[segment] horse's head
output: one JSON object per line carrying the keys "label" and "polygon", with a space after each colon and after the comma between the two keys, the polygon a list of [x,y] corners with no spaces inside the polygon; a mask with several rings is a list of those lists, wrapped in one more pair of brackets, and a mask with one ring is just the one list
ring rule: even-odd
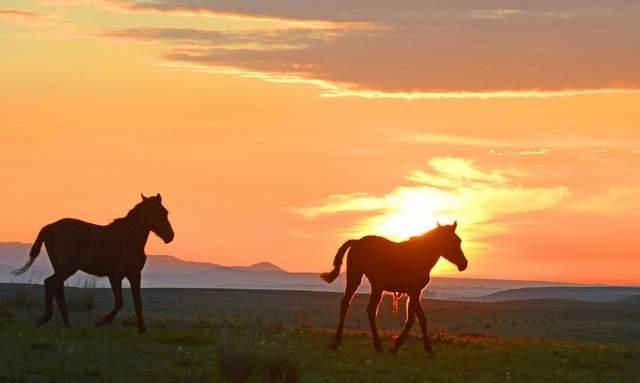
{"label": "horse's head", "polygon": [[447,225],[443,226],[439,224],[437,229],[442,246],[442,251],[441,255],[446,259],[457,266],[459,271],[463,271],[468,267],[468,262],[462,250],[460,237],[456,233],[457,221],[452,225]]}
{"label": "horse's head", "polygon": [[168,243],[172,241],[174,237],[174,232],[168,218],[168,211],[162,204],[162,198],[159,193],[155,196],[149,197],[142,195],[142,201],[141,205],[144,206],[145,212],[144,216],[147,224],[149,225],[149,229],[159,237],[166,243]]}

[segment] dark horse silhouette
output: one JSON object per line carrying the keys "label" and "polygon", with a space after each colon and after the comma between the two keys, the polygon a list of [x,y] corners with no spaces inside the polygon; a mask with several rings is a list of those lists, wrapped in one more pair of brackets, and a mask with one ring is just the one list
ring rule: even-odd
{"label": "dark horse silhouette", "polygon": [[349,249],[347,264],[345,293],[341,301],[339,323],[332,349],[336,349],[340,344],[343,336],[344,321],[353,296],[361,282],[362,276],[366,275],[371,285],[371,295],[367,310],[374,346],[377,351],[382,351],[382,348],[375,321],[380,300],[384,291],[400,294],[407,294],[409,298],[407,305],[407,318],[403,330],[396,338],[391,353],[396,353],[404,341],[417,317],[422,331],[424,348],[428,353],[433,354],[427,331],[427,321],[420,302],[422,291],[430,281],[430,272],[441,256],[456,265],[461,272],[467,268],[468,262],[461,248],[461,240],[455,233],[457,222],[452,225],[441,226],[403,242],[393,242],[380,236],[366,236],[358,240],[349,240],[340,247],[334,259],[334,270],[320,275],[329,284],[339,276],[341,266],[345,253]]}
{"label": "dark horse silhouette", "polygon": [[122,307],[122,279],[127,278],[130,282],[139,333],[145,331],[140,290],[141,272],[146,260],[144,249],[150,232],[156,233],[166,243],[173,241],[174,233],[168,218],[168,211],[162,204],[161,195],[153,197],[142,196],[142,200],[125,217],[114,220],[111,224],[104,226],[94,224],[75,219],[66,218],[45,226],[40,231],[31,249],[29,261],[21,268],[14,271],[15,276],[27,271],[35,261],[44,242],[55,273],[44,280],[45,296],[45,311],[43,316],[36,321],[37,326],[46,324],[52,317],[52,302],[55,297],[65,325],[70,326],[66,307],[63,287],[64,281],[79,270],[98,276],[107,276],[110,281],[115,302],[113,310],[96,322],[97,327],[111,323]]}

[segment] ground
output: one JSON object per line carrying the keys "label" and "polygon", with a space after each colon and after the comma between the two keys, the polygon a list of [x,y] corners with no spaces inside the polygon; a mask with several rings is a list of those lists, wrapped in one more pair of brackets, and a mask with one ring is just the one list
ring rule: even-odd
{"label": "ground", "polygon": [[[354,303],[354,317],[342,348],[335,353],[327,348],[333,331],[310,320],[315,315],[320,323],[325,317],[316,311],[319,299],[337,305],[336,294],[319,295],[311,299],[309,293],[210,291],[146,291],[148,334],[137,334],[128,306],[111,327],[97,329],[92,326],[92,321],[109,308],[107,291],[96,291],[95,303],[80,307],[81,294],[76,291],[68,294],[75,308],[71,315],[73,328],[64,329],[58,316],[44,328],[34,328],[32,321],[42,310],[36,302],[6,299],[0,310],[0,382],[222,382],[230,380],[225,360],[233,366],[253,368],[246,363],[256,358],[284,354],[300,373],[302,382],[580,382],[636,382],[640,371],[640,343],[637,336],[637,319],[632,312],[627,312],[627,319],[614,321],[603,312],[593,309],[583,323],[558,308],[555,303],[505,306],[466,306],[462,303],[442,302],[426,310],[434,323],[431,327],[437,357],[428,359],[418,338],[411,338],[396,355],[374,352],[368,333],[359,327],[357,312],[366,301],[365,297]],[[390,335],[401,325],[402,319],[383,311],[381,321],[385,330],[385,350],[391,347]],[[554,328],[568,328],[572,322],[580,339],[568,340],[542,338],[538,334],[545,328],[553,338]],[[206,312],[208,294],[213,294],[219,301],[210,304],[221,309],[220,300],[227,303],[227,310],[219,316]],[[269,310],[260,306],[278,302],[284,296],[295,310],[287,315],[279,305]],[[447,319],[463,313],[471,317],[445,326]],[[530,319],[518,317],[525,314],[518,307],[529,307]],[[493,312],[494,320],[489,322],[480,312]],[[600,342],[584,341],[589,337],[614,339]],[[494,336],[491,331],[503,332],[508,328],[513,333]],[[251,381],[266,381],[266,376],[256,375]],[[201,301],[200,310],[189,301],[193,299]],[[336,308],[326,315],[335,321]],[[474,326],[486,331],[472,332]],[[554,316],[555,322],[540,313]],[[262,312],[264,316],[256,316],[254,310]],[[309,302],[306,313],[304,301]]]}

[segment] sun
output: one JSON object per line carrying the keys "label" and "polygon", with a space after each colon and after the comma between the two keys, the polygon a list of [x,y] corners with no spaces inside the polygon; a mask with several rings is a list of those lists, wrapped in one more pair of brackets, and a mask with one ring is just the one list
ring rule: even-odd
{"label": "sun", "polygon": [[[453,214],[458,206],[458,202],[455,197],[445,192],[429,187],[422,188],[404,188],[390,196],[386,202],[384,212],[367,220],[359,230],[363,235],[370,234],[380,235],[394,241],[403,241],[408,239],[412,236],[420,235],[436,227],[438,223],[447,224],[457,219]],[[441,275],[454,274],[456,271],[455,267],[447,262],[438,262],[432,271],[432,274]]]}
{"label": "sun", "polygon": [[379,234],[393,240],[405,240],[413,236],[421,234],[435,227],[437,223],[435,216],[432,212],[416,211],[403,210],[385,216],[383,222],[381,222],[375,230]]}
{"label": "sun", "polygon": [[443,212],[450,207],[451,201],[438,191],[430,188],[426,188],[410,189],[401,189],[400,192],[390,198],[384,213],[371,219],[367,224],[370,231],[376,234],[381,235],[393,240],[405,240],[413,236],[421,234],[436,227],[439,219],[446,219],[449,217]]}

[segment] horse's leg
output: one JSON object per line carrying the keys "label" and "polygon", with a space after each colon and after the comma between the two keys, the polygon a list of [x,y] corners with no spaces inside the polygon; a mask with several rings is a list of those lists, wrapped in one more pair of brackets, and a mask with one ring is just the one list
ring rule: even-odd
{"label": "horse's leg", "polygon": [[417,319],[421,328],[423,338],[423,342],[425,351],[431,355],[435,354],[432,348],[429,337],[427,329],[427,321],[420,301],[418,301],[416,312]]}
{"label": "horse's leg", "polygon": [[132,296],[135,308],[136,314],[137,324],[139,333],[144,333],[146,330],[144,322],[141,295],[141,277],[140,273],[136,273],[127,277],[130,283],[131,287]]}
{"label": "horse's leg", "polygon": [[47,323],[51,319],[52,315],[53,303],[53,299],[55,291],[56,278],[56,274],[52,275],[44,280],[45,300],[45,309],[44,313],[42,317],[36,320],[36,326],[41,326]]}
{"label": "horse's leg", "polygon": [[65,327],[70,327],[66,305],[65,301],[64,288],[64,282],[67,278],[75,273],[75,272],[56,273],[55,283],[54,287],[55,291],[55,298],[64,323]]}
{"label": "horse's leg", "polygon": [[416,314],[417,306],[419,302],[419,294],[411,294],[407,306],[407,317],[405,325],[402,331],[396,339],[394,346],[391,350],[391,353],[396,354],[398,350],[402,344],[405,340],[411,329],[415,320]]}
{"label": "horse's leg", "polygon": [[367,309],[368,318],[370,323],[372,336],[375,349],[379,352],[382,351],[382,347],[377,328],[376,323],[376,319],[379,303],[382,297],[382,289],[372,287],[370,299],[368,304]]}
{"label": "horse's leg", "polygon": [[334,350],[338,348],[342,340],[343,335],[344,323],[347,312],[350,306],[351,301],[357,289],[361,282],[362,274],[360,271],[355,272],[351,270],[347,270],[347,281],[344,295],[341,301],[340,308],[340,317],[338,326],[335,337],[334,343],[329,347]]}
{"label": "horse's leg", "polygon": [[96,326],[99,327],[112,323],[112,322],[117,314],[123,307],[122,288],[122,277],[116,276],[109,276],[109,280],[114,298],[114,308],[107,314],[96,322]]}

